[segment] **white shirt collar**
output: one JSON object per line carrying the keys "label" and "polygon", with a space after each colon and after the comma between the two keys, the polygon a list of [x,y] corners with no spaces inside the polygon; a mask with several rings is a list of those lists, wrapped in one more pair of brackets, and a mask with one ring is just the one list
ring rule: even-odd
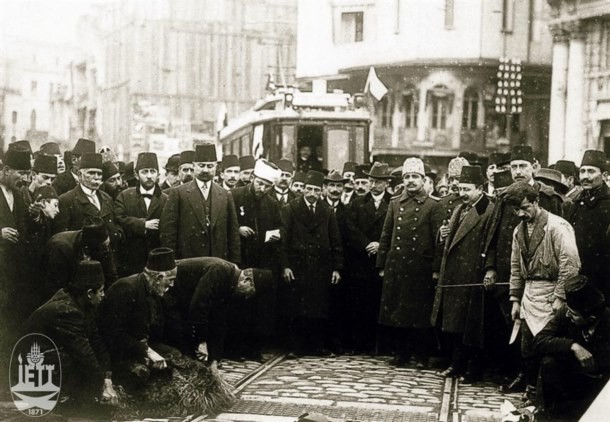
{"label": "white shirt collar", "polygon": [[88,196],[94,196],[96,192],[96,191],[93,190],[88,188],[81,184],[80,186],[84,193]]}
{"label": "white shirt collar", "polygon": [[153,195],[155,190],[154,186],[152,189],[148,190],[143,189],[143,188],[141,185],[139,186],[140,194],[148,194]]}
{"label": "white shirt collar", "polygon": [[317,201],[313,203],[311,203],[304,198],[306,197],[303,197],[304,200],[306,205],[308,208],[313,205],[314,208],[314,210],[317,205]]}
{"label": "white shirt collar", "polygon": [[341,201],[339,198],[337,201],[334,201],[332,200],[328,197],[326,197],[327,202],[331,207],[335,207],[338,206]]}
{"label": "white shirt collar", "polygon": [[204,182],[198,179],[195,179],[199,189],[203,191],[204,189],[209,191],[211,182]]}
{"label": "white shirt collar", "polygon": [[384,193],[378,194],[380,195],[376,195],[372,193],[371,194],[375,202],[379,202],[383,199],[384,195]]}
{"label": "white shirt collar", "polygon": [[274,187],[274,189],[276,193],[276,194],[281,195],[287,195],[289,191],[289,189],[284,190],[286,191],[281,191],[276,187]]}

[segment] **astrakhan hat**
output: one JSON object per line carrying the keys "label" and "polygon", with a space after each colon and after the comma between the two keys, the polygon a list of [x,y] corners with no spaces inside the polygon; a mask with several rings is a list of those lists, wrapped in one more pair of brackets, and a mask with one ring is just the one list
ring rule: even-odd
{"label": "astrakhan hat", "polygon": [[470,165],[469,161],[463,157],[457,157],[449,161],[448,168],[448,177],[454,177],[459,178],[462,170],[463,166]]}
{"label": "astrakhan hat", "polygon": [[406,159],[403,163],[402,170],[403,177],[405,174],[412,173],[420,174],[423,178],[425,175],[425,169],[423,161],[420,158],[411,157]]}

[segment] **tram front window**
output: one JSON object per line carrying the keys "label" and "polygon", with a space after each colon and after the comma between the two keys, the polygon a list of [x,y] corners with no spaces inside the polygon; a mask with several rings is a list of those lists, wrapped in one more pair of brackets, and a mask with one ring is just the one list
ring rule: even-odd
{"label": "tram front window", "polygon": [[323,155],[322,151],[323,143],[323,127],[312,125],[310,126],[301,126],[298,128],[297,139],[297,170],[305,172],[312,170],[321,171],[323,167]]}

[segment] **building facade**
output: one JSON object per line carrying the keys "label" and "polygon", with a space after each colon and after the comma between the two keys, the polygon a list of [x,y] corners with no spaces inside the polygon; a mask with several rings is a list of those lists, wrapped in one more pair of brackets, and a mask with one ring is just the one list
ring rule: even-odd
{"label": "building facade", "polygon": [[[549,6],[542,0],[517,1],[513,0],[380,0],[300,0],[299,5],[297,64],[297,77],[303,80],[326,78],[330,88],[342,89],[352,93],[363,91],[371,65],[389,91],[381,101],[369,100],[373,115],[373,155],[392,161],[389,157],[412,154],[430,157],[432,164],[437,156],[440,163],[463,149],[483,153],[508,147],[510,143],[529,143],[541,157],[546,157],[548,145],[548,120],[551,71],[551,35],[543,19]],[[495,96],[499,61],[501,57],[519,58],[523,64],[523,113],[512,117],[511,130],[506,133],[507,115],[495,113]]]}
{"label": "building facade", "polygon": [[553,63],[551,109],[550,122],[551,126],[550,135],[549,163],[564,158],[580,163],[583,153],[587,149],[601,149],[610,154],[610,2],[602,0],[550,0],[549,24],[553,34]]}

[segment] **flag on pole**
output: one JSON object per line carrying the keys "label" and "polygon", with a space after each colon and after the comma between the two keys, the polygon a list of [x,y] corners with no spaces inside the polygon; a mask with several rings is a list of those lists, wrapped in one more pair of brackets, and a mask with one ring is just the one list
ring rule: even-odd
{"label": "flag on pole", "polygon": [[369,73],[365,85],[364,92],[369,92],[378,102],[387,94],[388,90],[387,88],[379,78],[373,66],[370,66]]}
{"label": "flag on pole", "polygon": [[253,142],[252,153],[255,159],[262,157],[264,152],[263,149],[263,132],[264,128],[262,124],[254,126],[253,138]]}
{"label": "flag on pole", "polygon": [[228,125],[228,113],[226,103],[222,102],[220,106],[218,112],[216,122],[216,131],[217,133],[221,131],[222,129]]}

